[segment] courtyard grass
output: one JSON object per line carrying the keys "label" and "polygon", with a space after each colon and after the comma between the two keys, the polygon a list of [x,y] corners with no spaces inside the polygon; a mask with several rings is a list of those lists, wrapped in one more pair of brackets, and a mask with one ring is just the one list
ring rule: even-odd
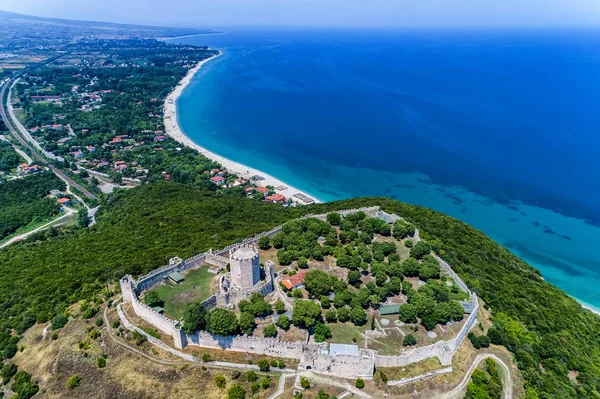
{"label": "courtyard grass", "polygon": [[338,322],[336,323],[326,324],[331,330],[332,334],[332,338],[327,341],[334,343],[349,344],[356,344],[360,346],[364,346],[364,334],[368,326],[356,326],[350,322],[342,323]]}
{"label": "courtyard grass", "polygon": [[208,298],[213,294],[212,289],[212,283],[215,279],[215,275],[209,272],[207,266],[184,274],[185,281],[179,284],[176,284],[169,280],[166,282],[151,290],[156,292],[164,302],[164,312],[168,315],[177,320],[182,317],[184,308],[187,303],[198,301],[202,301]]}

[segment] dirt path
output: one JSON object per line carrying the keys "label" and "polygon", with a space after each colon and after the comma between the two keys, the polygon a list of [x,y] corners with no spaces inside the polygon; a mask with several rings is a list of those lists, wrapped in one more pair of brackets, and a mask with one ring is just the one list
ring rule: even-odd
{"label": "dirt path", "polygon": [[450,391],[437,397],[440,399],[450,399],[461,398],[463,397],[462,392],[466,388],[470,381],[472,374],[478,365],[484,360],[488,358],[491,358],[497,362],[505,371],[505,375],[502,382],[503,386],[503,399],[512,399],[512,382],[509,368],[502,360],[495,355],[491,354],[482,354],[477,356],[468,370],[460,384]]}
{"label": "dirt path", "polygon": [[0,248],[3,248],[11,244],[19,241],[27,237],[32,234],[46,229],[52,226],[54,226],[63,219],[68,217],[77,212],[75,209],[64,207],[67,211],[65,214],[37,228],[26,233],[18,235],[5,242],[0,244]]}

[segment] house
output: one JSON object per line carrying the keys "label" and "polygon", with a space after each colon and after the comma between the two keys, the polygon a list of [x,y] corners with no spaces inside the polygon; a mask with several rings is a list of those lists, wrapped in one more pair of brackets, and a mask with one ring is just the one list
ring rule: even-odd
{"label": "house", "polygon": [[71,199],[65,197],[57,200],[58,203],[62,206],[67,205],[67,206],[71,204]]}
{"label": "house", "polygon": [[400,304],[392,304],[388,305],[381,305],[379,309],[380,315],[387,315],[398,314],[399,312]]}
{"label": "house", "polygon": [[261,193],[265,194],[269,192],[269,191],[270,190],[265,187],[259,187],[255,190]]}
{"label": "house", "polygon": [[280,194],[275,194],[265,197],[265,200],[268,201],[276,203],[285,203],[286,201],[286,197]]}
{"label": "house", "polygon": [[91,145],[86,147],[87,151],[91,152],[95,152],[96,150],[97,149],[93,146]]}
{"label": "house", "polygon": [[215,176],[210,178],[211,181],[216,184],[221,184],[225,182],[225,178],[224,178],[221,176]]}
{"label": "house", "polygon": [[306,272],[306,270],[302,270],[297,273],[291,276],[290,276],[286,279],[282,280],[282,284],[289,290],[291,290],[304,287],[304,283]]}
{"label": "house", "polygon": [[183,276],[179,273],[178,272],[174,272],[170,274],[169,273],[168,278],[176,284],[178,284],[184,281],[185,280]]}

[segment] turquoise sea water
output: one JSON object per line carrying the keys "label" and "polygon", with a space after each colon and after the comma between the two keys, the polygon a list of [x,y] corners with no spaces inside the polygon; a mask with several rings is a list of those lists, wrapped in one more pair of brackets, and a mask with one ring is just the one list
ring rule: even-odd
{"label": "turquoise sea water", "polygon": [[225,53],[207,64],[181,95],[178,104],[180,126],[191,139],[214,152],[269,173],[325,201],[364,195],[385,195],[413,204],[426,206],[458,218],[477,227],[540,270],[545,278],[581,301],[600,308],[600,182],[598,178],[600,153],[600,112],[600,31],[416,31],[235,31],[225,35],[180,39],[185,43],[206,44]]}

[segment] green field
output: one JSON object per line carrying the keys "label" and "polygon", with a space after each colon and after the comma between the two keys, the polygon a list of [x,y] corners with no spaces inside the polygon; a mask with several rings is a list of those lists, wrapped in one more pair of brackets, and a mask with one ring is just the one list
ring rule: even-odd
{"label": "green field", "polygon": [[179,284],[176,284],[169,280],[165,283],[151,290],[157,292],[160,297],[164,302],[164,310],[166,314],[178,320],[182,317],[184,308],[187,303],[205,300],[213,294],[211,290],[211,284],[216,275],[209,273],[207,266],[199,269],[183,274],[185,281]]}
{"label": "green field", "polygon": [[[366,329],[366,326],[362,326],[360,327],[356,326],[350,322],[342,323],[338,322],[336,323],[326,324],[331,330],[332,334],[332,338],[327,340],[334,343],[353,344],[357,344],[360,346],[364,346],[364,333]],[[356,342],[353,341],[354,338]]]}

